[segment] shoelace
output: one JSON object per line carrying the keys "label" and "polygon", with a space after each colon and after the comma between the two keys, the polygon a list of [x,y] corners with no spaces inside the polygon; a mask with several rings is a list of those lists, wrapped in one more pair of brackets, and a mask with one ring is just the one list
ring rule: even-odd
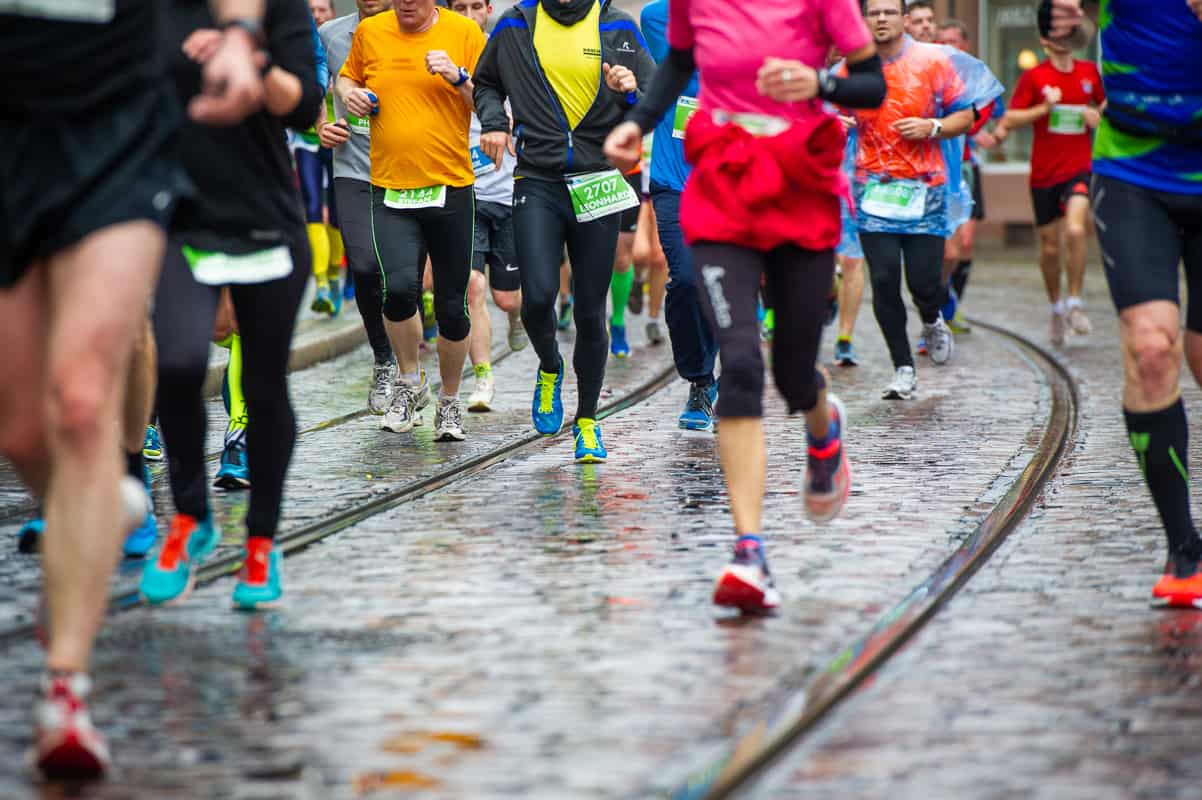
{"label": "shoelace", "polygon": [[596,450],[600,449],[597,426],[594,424],[585,424],[579,428],[578,439],[585,449]]}
{"label": "shoelace", "polygon": [[380,392],[386,392],[391,381],[391,371],[389,367],[385,366],[377,366],[373,372],[374,390]]}
{"label": "shoelace", "polygon": [[546,373],[540,370],[538,378],[539,394],[539,413],[552,413],[553,409],[553,405],[555,384],[558,378],[558,374]]}
{"label": "shoelace", "polygon": [[462,413],[458,402],[452,401],[442,406],[442,415],[443,427],[453,427],[458,428],[462,426]]}

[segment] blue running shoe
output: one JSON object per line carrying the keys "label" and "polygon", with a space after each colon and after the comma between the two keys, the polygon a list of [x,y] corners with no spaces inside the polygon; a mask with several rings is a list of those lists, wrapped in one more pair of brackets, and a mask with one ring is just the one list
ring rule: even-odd
{"label": "blue running shoe", "polygon": [[540,434],[550,436],[558,433],[563,425],[562,387],[564,375],[564,364],[561,358],[558,373],[548,373],[539,369],[532,403],[532,417],[535,428]]}
{"label": "blue running shoe", "polygon": [[571,326],[574,300],[570,295],[567,299],[560,302],[557,319],[557,330],[566,330]]}
{"label": "blue running shoe", "polygon": [[340,313],[343,301],[343,296],[339,280],[337,279],[331,279],[329,282],[332,310],[330,312],[330,317],[337,317]]}
{"label": "blue running shoe", "polygon": [[215,549],[220,539],[220,534],[210,517],[200,520],[185,514],[177,514],[173,519],[166,538],[158,551],[143,570],[139,591],[148,602],[157,605],[180,599],[191,590],[195,582],[195,572],[201,561]]}
{"label": "blue running shoe", "polygon": [[857,366],[858,362],[852,341],[848,339],[838,339],[835,344],[834,355],[835,364],[839,366]]}
{"label": "blue running shoe", "polygon": [[334,304],[328,286],[322,286],[317,288],[312,302],[310,307],[313,312],[329,314],[333,312]]}
{"label": "blue running shoe", "polygon": [[226,441],[221,458],[220,466],[214,482],[214,486],[228,490],[240,490],[249,489],[250,485],[245,432],[232,437]]}
{"label": "blue running shoe", "polygon": [[38,550],[38,544],[45,529],[45,522],[43,518],[38,517],[28,521],[22,525],[18,532],[18,551],[23,554],[35,554]]}
{"label": "blue running shoe", "polygon": [[828,431],[824,441],[817,441],[807,433],[808,457],[803,487],[803,493],[806,510],[811,520],[821,523],[828,522],[839,514],[847,501],[851,484],[851,473],[843,446],[846,429],[846,414],[843,404],[834,394],[828,393],[827,402],[830,412]]}
{"label": "blue running shoe", "polygon": [[142,523],[127,536],[123,546],[124,555],[128,558],[144,558],[152,548],[157,538],[157,520],[154,509],[149,468],[143,463],[143,484],[146,494],[147,513]]}
{"label": "blue running shoe", "polygon": [[686,430],[699,431],[712,431],[714,426],[714,406],[716,402],[718,387],[716,382],[712,381],[706,385],[692,383],[684,412],[679,416],[678,423],[679,427]]}
{"label": "blue running shoe", "polygon": [[718,606],[739,608],[742,612],[754,613],[769,612],[779,606],[781,599],[768,566],[762,541],[758,535],[748,534],[740,537],[736,543],[734,556],[718,578],[712,600]]}
{"label": "blue running shoe", "polygon": [[355,282],[353,276],[353,274],[348,271],[346,281],[343,290],[343,299],[349,301],[355,299]]}
{"label": "blue running shoe", "polygon": [[234,606],[240,610],[251,611],[277,604],[282,596],[282,558],[270,539],[252,536],[248,540],[244,556],[244,560],[232,598]]}
{"label": "blue running shoe", "polygon": [[604,463],[607,458],[607,452],[602,440],[601,428],[595,419],[580,418],[573,427],[573,433],[575,444],[575,459],[577,463]]}
{"label": "blue running shoe", "polygon": [[163,458],[163,447],[159,431],[156,425],[150,424],[146,429],[143,446],[143,458],[149,461],[161,461]]}
{"label": "blue running shoe", "polygon": [[615,357],[621,358],[625,358],[629,357],[631,350],[627,341],[625,326],[610,324],[610,331],[611,342],[610,346],[611,352]]}
{"label": "blue running shoe", "polygon": [[944,320],[951,320],[955,318],[958,306],[958,298],[954,288],[950,284],[947,288],[947,299],[945,303],[942,307],[942,312]]}

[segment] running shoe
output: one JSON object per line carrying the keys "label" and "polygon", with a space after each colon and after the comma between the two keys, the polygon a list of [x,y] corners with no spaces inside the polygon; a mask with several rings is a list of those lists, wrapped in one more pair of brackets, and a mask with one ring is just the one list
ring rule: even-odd
{"label": "running shoe", "polygon": [[684,410],[678,419],[679,427],[686,430],[701,431],[712,431],[714,426],[714,405],[717,398],[718,386],[715,381],[705,385],[694,383],[690,385],[689,396]]}
{"label": "running shoe", "polygon": [[607,459],[607,451],[603,443],[601,427],[595,419],[579,418],[573,428],[573,435],[575,443],[575,459],[577,463],[604,463]]}
{"label": "running shoe", "polygon": [[943,317],[939,316],[933,324],[924,327],[924,337],[928,344],[929,356],[933,364],[942,365],[948,363],[954,351],[954,337],[944,321]]}
{"label": "running shoe", "polygon": [[775,320],[774,309],[765,309],[761,325],[761,340],[764,342],[771,342],[774,337]]}
{"label": "running shoe", "polygon": [[329,279],[329,291],[332,309],[329,313],[332,318],[339,316],[342,306],[343,300],[343,296],[339,280],[337,279]]}
{"label": "running shoe", "polygon": [[37,517],[24,523],[18,531],[18,551],[23,554],[34,554],[38,552],[39,541],[45,530],[45,522],[43,518]]}
{"label": "running shoe", "polygon": [[1202,608],[1202,572],[1197,561],[1190,562],[1170,556],[1166,564],[1164,573],[1154,586],[1152,592],[1153,597],[1152,604],[1157,607]]}
{"label": "running shoe", "polygon": [[882,399],[896,399],[907,400],[911,399],[916,389],[917,383],[916,373],[913,366],[901,366],[896,369],[894,379],[882,393]]}
{"label": "running shoe", "polygon": [[515,352],[519,352],[525,349],[529,344],[529,337],[520,318],[511,318],[508,333],[508,345],[511,351]]}
{"label": "running shoe", "polygon": [[161,461],[163,458],[163,447],[159,431],[156,425],[150,424],[146,429],[143,446],[143,458],[149,461]]}
{"label": "running shoe", "polygon": [[426,343],[433,343],[438,334],[438,327],[434,305],[434,295],[432,291],[423,291],[422,296],[422,310],[423,338]]}
{"label": "running shoe", "polygon": [[845,367],[858,366],[858,362],[852,341],[847,339],[840,339],[835,342],[834,359],[836,365]]}
{"label": "running shoe", "polygon": [[353,276],[353,274],[348,272],[343,291],[343,297],[345,301],[355,300],[355,282]]}
{"label": "running shoe", "polygon": [[468,400],[468,411],[473,412],[488,412],[492,410],[492,406],[495,396],[495,379],[492,373],[476,374],[474,388]]}
{"label": "running shoe", "polygon": [[463,405],[458,396],[447,398],[440,397],[435,414],[434,427],[435,441],[462,441],[466,438],[463,426]]}
{"label": "running shoe", "polygon": [[368,406],[370,413],[377,416],[385,414],[389,406],[392,395],[392,389],[395,378],[396,365],[394,361],[382,364],[378,363],[374,365],[372,375],[372,383],[369,391]]}
{"label": "running shoe", "polygon": [[250,489],[250,483],[245,429],[227,437],[222,453],[219,468],[214,483],[216,487],[232,491]]}
{"label": "running shoe", "polygon": [[611,323],[610,328],[610,336],[611,340],[610,347],[611,353],[618,358],[629,358],[631,350],[626,337],[626,331],[625,326],[616,325]]}
{"label": "running shoe", "polygon": [[571,295],[565,300],[561,300],[558,311],[557,326],[558,330],[566,330],[571,326],[572,318],[572,313],[574,301]]}
{"label": "running shoe", "polygon": [[944,320],[951,320],[955,318],[959,308],[958,297],[953,287],[949,285],[947,288],[947,299],[940,310]]}
{"label": "running shoe", "polygon": [[561,357],[558,373],[548,373],[539,369],[536,378],[536,384],[532,401],[532,418],[535,429],[541,434],[549,436],[557,434],[563,425],[562,387],[564,375],[564,364]]}
{"label": "running shoe", "polygon": [[123,552],[126,558],[143,558],[150,552],[157,538],[157,520],[154,510],[149,469],[144,464],[143,475],[143,484],[146,497],[147,511],[140,525],[128,534],[123,546]]}
{"label": "running shoe", "polygon": [[971,334],[973,329],[964,316],[962,310],[958,308],[954,316],[949,319],[945,317],[948,326],[952,333],[958,335]]}
{"label": "running shoe", "polygon": [[1066,315],[1054,309],[1051,313],[1050,326],[1050,339],[1053,346],[1059,347],[1064,345],[1067,322]]}
{"label": "running shoe", "polygon": [[319,286],[316,291],[310,307],[312,311],[319,313],[330,314],[334,311],[334,306],[330,291],[328,286]]}
{"label": "running shoe", "polygon": [[45,674],[41,681],[41,695],[35,703],[33,745],[27,757],[33,769],[47,779],[62,780],[88,780],[101,778],[111,765],[111,758],[105,739],[96,729],[91,721],[86,702],[91,690],[91,682],[86,674],[77,672],[65,674]]}
{"label": "running shoe", "polygon": [[1092,331],[1092,324],[1081,307],[1077,306],[1070,309],[1067,313],[1067,325],[1069,329],[1074,335],[1083,336],[1089,335]]}
{"label": "running shoe", "polygon": [[645,330],[647,340],[649,345],[654,347],[663,343],[665,339],[661,325],[657,320],[647,322]]}
{"label": "running shoe", "polygon": [[194,586],[197,566],[217,547],[221,535],[210,516],[202,520],[179,512],[172,520],[167,536],[157,552],[144,568],[140,584],[140,593],[149,603],[155,605],[175,601],[187,595]]}
{"label": "running shoe", "polygon": [[635,278],[632,283],[631,290],[627,303],[627,307],[630,312],[637,315],[642,313],[644,304],[645,283]]}
{"label": "running shoe", "polygon": [[781,599],[769,569],[761,540],[756,535],[744,535],[736,542],[733,560],[725,567],[716,584],[713,599],[714,605],[737,608],[747,613],[764,613],[778,607]]}
{"label": "running shoe", "polygon": [[840,512],[848,499],[851,482],[850,470],[843,446],[846,423],[845,408],[838,397],[828,392],[827,401],[830,411],[830,420],[827,439],[822,443],[817,442],[807,432],[808,454],[807,467],[803,487],[803,494],[807,513],[812,522],[823,523],[833,520]]}
{"label": "running shoe", "polygon": [[915,350],[917,355],[929,355],[928,344],[926,337],[923,335],[918,339]]}
{"label": "running shoe", "polygon": [[274,548],[272,540],[261,537],[250,537],[247,541],[243,562],[232,597],[233,605],[240,610],[250,611],[276,605],[282,597],[282,559],[278,550]]}
{"label": "running shoe", "polygon": [[426,372],[422,370],[418,386],[413,386],[403,380],[398,379],[394,385],[391,403],[380,424],[380,429],[398,433],[405,433],[425,423],[420,412],[430,404],[430,392]]}

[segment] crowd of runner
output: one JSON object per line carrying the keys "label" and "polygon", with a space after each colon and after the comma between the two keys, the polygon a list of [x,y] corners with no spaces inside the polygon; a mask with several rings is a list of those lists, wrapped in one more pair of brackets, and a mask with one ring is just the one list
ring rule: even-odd
{"label": "crowd of runner", "polygon": [[[677,373],[690,386],[680,428],[716,432],[735,530],[733,555],[716,580],[714,603],[756,613],[781,603],[766,557],[765,349],[789,414],[802,414],[808,442],[802,502],[816,524],[839,515],[851,490],[847,415],[819,351],[824,327],[837,317],[833,365],[854,368],[856,319],[866,281],[894,374],[880,396],[904,403],[919,394],[917,354],[936,367],[953,360],[972,263],[976,221],[984,217],[980,159],[1018,127],[1035,128],[1029,181],[1054,346],[1092,331],[1082,302],[1088,230],[1096,224],[1108,283],[1121,320],[1126,427],[1169,540],[1169,561],[1152,594],[1164,604],[1202,607],[1202,545],[1189,514],[1187,425],[1178,382],[1183,355],[1202,381],[1202,311],[1180,312],[1178,269],[1202,292],[1202,0],[1107,0],[1099,20],[1102,68],[1073,54],[1091,40],[1098,3],[1050,0],[1038,4],[1044,60],[1007,88],[970,51],[972,33],[924,0],[766,0],[748,8],[719,0],[652,0],[636,20],[607,0],[522,0],[495,19],[488,0],[356,0],[353,11],[316,0],[0,0],[0,51],[14,76],[3,120],[8,152],[0,185],[0,319],[10,380],[0,392],[0,448],[41,504],[17,545],[43,554],[46,669],[35,711],[31,765],[48,777],[101,775],[111,759],[87,712],[89,661],[118,557],[145,558],[139,589],[149,604],[180,601],[222,536],[209,503],[203,389],[212,341],[230,349],[223,390],[229,418],[216,487],[249,491],[244,558],[231,601],[250,611],[282,600],[281,556],[274,543],[297,428],[286,385],[290,345],[301,304],[332,317],[353,297],[373,355],[367,404],[385,437],[422,426],[432,405],[434,440],[454,443],[470,436],[469,414],[497,408],[489,301],[504,315],[509,349],[535,351],[531,424],[547,437],[564,427],[565,364],[558,332],[574,325],[572,457],[581,464],[610,458],[597,416],[608,358],[635,358],[625,315],[644,313],[648,348],[669,340]],[[174,512],[160,537],[146,461],[167,458]],[[903,281],[923,327],[912,346]],[[438,388],[422,367],[425,347],[437,351]],[[475,384],[460,387],[469,362]]]}

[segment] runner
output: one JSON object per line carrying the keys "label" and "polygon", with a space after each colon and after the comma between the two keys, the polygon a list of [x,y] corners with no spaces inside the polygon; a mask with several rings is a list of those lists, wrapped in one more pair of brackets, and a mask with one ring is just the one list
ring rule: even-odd
{"label": "runner", "polygon": [[[659,237],[668,263],[669,276],[665,312],[677,373],[690,384],[689,396],[677,422],[680,428],[710,432],[714,426],[714,406],[719,388],[714,373],[718,347],[717,339],[703,311],[700,289],[690,250],[685,244],[681,229],[680,214],[681,196],[691,171],[684,154],[684,132],[699,95],[698,79],[694,73],[670,113],[666,114],[656,127],[652,144],[650,187]],[[668,56],[669,0],[656,0],[642,9],[640,23],[652,56],[661,64]]]}
{"label": "runner", "polygon": [[[625,314],[634,297],[637,270],[633,260],[635,238],[638,226],[641,203],[621,212],[619,222],[619,232],[610,287],[611,313],[609,321],[610,353],[620,359],[629,358],[631,351],[626,331]],[[624,176],[636,198],[641,195],[642,174],[641,163]],[[641,313],[643,296],[641,285],[631,313]]]}
{"label": "runner", "polygon": [[[1051,309],[1050,336],[1053,346],[1064,345],[1066,328],[1079,336],[1089,334],[1092,327],[1082,308],[1086,253],[1086,227],[1088,222],[1092,132],[1098,127],[1105,98],[1101,75],[1093,62],[1075,59],[1071,50],[1046,38],[1040,39],[1048,58],[1020,77],[1003,122],[1009,130],[1033,124],[1034,130],[1030,176],[1031,195],[1039,241],[1039,263]],[[1067,299],[1062,296],[1062,273],[1067,273]],[[1066,252],[1062,254],[1062,236]]]}
{"label": "runner", "polygon": [[906,329],[907,314],[902,294],[903,257],[906,282],[923,323],[922,339],[928,344],[932,363],[947,364],[953,352],[954,340],[940,313],[945,296],[941,279],[945,236],[949,234],[947,175],[939,139],[952,139],[968,131],[974,120],[972,100],[946,49],[917,42],[904,33],[902,0],[868,0],[865,14],[883,61],[889,92],[880,110],[855,111],[858,148],[854,186],[857,228],[872,282],[874,313],[890,351],[896,377],[881,394],[886,399],[909,399],[916,389],[917,377]]}
{"label": "runner", "polygon": [[929,43],[936,43],[936,14],[932,0],[911,0],[905,3],[905,19],[904,24],[905,32],[918,42]]}
{"label": "runner", "polygon": [[421,278],[428,253],[431,264],[442,384],[434,422],[436,441],[463,440],[462,403],[458,394],[471,331],[466,298],[471,269],[475,214],[474,177],[468,144],[472,103],[472,73],[486,40],[478,25],[464,17],[435,7],[434,0],[416,0],[398,5],[393,12],[361,20],[335,87],[349,112],[371,120],[371,202],[374,245],[383,275],[385,327],[400,365],[391,403],[380,428],[403,434],[422,422],[421,411],[430,401],[429,383],[419,361],[422,338],[420,326]]}
{"label": "runner", "polygon": [[608,457],[595,416],[608,355],[604,300],[613,275],[621,211],[638,206],[638,198],[624,177],[604,162],[602,139],[637,98],[637,89],[655,68],[636,25],[627,14],[596,0],[525,0],[502,15],[489,40],[477,72],[476,102],[482,126],[481,149],[498,165],[506,149],[514,150],[504,99],[512,104],[518,161],[514,203],[514,226],[523,293],[522,318],[540,361],[532,406],[534,428],[544,435],[555,435],[563,424],[562,389],[564,366],[557,345],[555,307],[563,251],[566,244],[571,262],[576,338],[574,356],[578,393],[574,439],[577,462],[600,462]]}
{"label": "runner", "polygon": [[[476,213],[473,270],[469,287],[469,308],[472,320],[471,344],[469,351],[475,377],[475,386],[468,402],[468,410],[474,412],[490,412],[495,394],[495,381],[491,368],[492,321],[486,302],[486,292],[491,285],[492,297],[498,308],[507,313],[509,326],[508,344],[514,352],[524,349],[529,343],[520,318],[521,298],[519,266],[515,251],[512,216],[514,156],[506,151],[499,171],[479,147],[480,120],[472,114],[470,143],[475,180]],[[473,20],[484,31],[493,7],[485,0],[452,0],[450,9]]]}
{"label": "runner", "polygon": [[[332,153],[321,145],[315,124],[291,134],[293,141],[293,156],[306,216],[306,224],[315,281],[315,295],[310,307],[314,312],[335,316],[340,312],[341,298],[337,283],[339,268],[334,258],[340,262],[343,249],[341,237],[337,229],[337,212],[332,190],[329,194],[330,225],[326,223],[327,183],[332,187]],[[313,37],[317,63],[316,78],[324,95],[329,85],[329,71],[325,49],[316,27],[332,14],[328,9],[327,0],[313,0],[310,4],[314,21]],[[319,122],[326,115],[319,112]]]}
{"label": "runner", "polygon": [[[173,222],[155,303],[155,330],[159,351],[159,403],[163,432],[172,456],[169,465],[176,512],[167,536],[141,575],[140,592],[150,604],[178,601],[191,590],[198,566],[222,539],[209,507],[204,461],[206,415],[202,389],[207,368],[209,341],[223,286],[227,285],[241,333],[246,369],[241,379],[253,424],[246,428],[251,486],[244,563],[233,592],[234,606],[249,610],[278,603],[282,595],[281,555],[273,545],[277,530],[284,482],[297,431],[287,388],[287,364],[296,316],[307,282],[309,257],[299,199],[285,142],[285,129],[315,118],[322,101],[312,42],[312,23],[304,6],[291,0],[267,0],[263,40],[272,65],[265,76],[265,109],[236,126],[220,128],[187,123],[181,131],[177,152],[198,189],[195,198],[182,204]],[[201,69],[219,35],[204,2],[176,0],[166,29],[167,63],[180,98],[189,98],[199,90]]]}
{"label": "runner", "polygon": [[[333,0],[309,0],[309,9],[314,22],[318,29],[326,23],[334,19],[336,15]],[[332,67],[330,72],[333,73]]]}
{"label": "runner", "polygon": [[[123,538],[146,515],[145,494],[139,482],[122,475],[119,427],[111,423],[121,415],[132,347],[142,328],[164,245],[163,228],[179,196],[187,191],[186,177],[167,156],[179,115],[157,59],[159,4],[132,0],[84,3],[0,1],[0,52],[8,77],[2,125],[6,146],[0,182],[0,233],[0,324],[7,344],[2,359],[6,374],[22,376],[0,387],[0,449],[46,509],[46,531],[43,544],[46,667],[35,709],[31,765],[49,778],[89,778],[103,774],[110,762],[107,745],[90,720],[87,705],[91,649],[107,605],[111,575]],[[254,109],[262,99],[262,82],[254,63],[257,1],[225,0],[214,4],[226,29],[204,76],[209,93],[190,106],[195,117],[228,124]]]}
{"label": "runner", "polygon": [[[834,350],[834,364],[844,367],[858,366],[853,340],[855,327],[861,307],[865,281],[864,272],[864,255],[856,228],[853,209],[843,203],[842,210],[842,238],[836,250],[841,277],[837,291],[838,317],[838,328]],[[855,116],[839,115],[848,135],[843,168],[850,181],[854,180],[858,141]]]}
{"label": "runner", "polygon": [[[1102,71],[1108,103],[1094,142],[1092,194],[1096,223],[1111,294],[1119,314],[1125,376],[1123,410],[1130,441],[1165,529],[1169,553],[1164,572],[1151,591],[1156,604],[1202,608],[1202,544],[1191,517],[1189,481],[1189,430],[1179,384],[1183,349],[1196,382],[1202,383],[1202,293],[1202,2],[1195,0],[1109,0],[1101,25]],[[1082,23],[1079,5],[1045,0],[1040,7],[1041,34],[1068,48],[1082,47],[1093,26]],[[1178,291],[1182,259],[1191,302],[1183,321]],[[1092,19],[1098,17],[1098,4],[1084,4]]]}
{"label": "runner", "polygon": [[[826,374],[815,366],[840,233],[839,195],[848,191],[841,170],[845,137],[838,121],[825,110],[823,100],[851,107],[879,106],[885,92],[880,62],[854,0],[803,2],[772,0],[757,5],[755,16],[719,0],[673,2],[667,31],[671,49],[645,99],[607,141],[606,154],[621,167],[637,160],[643,132],[655,126],[700,68],[698,108],[687,125],[684,152],[694,167],[682,197],[681,222],[706,289],[703,301],[721,347],[723,364],[719,448],[737,535],[734,558],[718,579],[713,602],[754,612],[772,609],[781,601],[768,568],[760,532],[767,454],[762,426],[763,362],[756,317],[757,299],[765,274],[779,315],[773,342],[774,374],[790,413],[805,412],[809,446],[804,492],[807,513],[816,521],[828,521],[840,512],[850,491],[850,471],[842,446],[847,421],[839,402],[826,391]],[[849,77],[835,77],[822,68],[831,45],[848,55]],[[746,174],[776,176],[775,185],[753,183]]]}
{"label": "runner", "polygon": [[[369,118],[359,117],[349,113],[337,92],[330,92],[334,105],[333,119],[318,121],[318,133],[323,147],[331,149],[333,156],[334,192],[341,213],[339,218],[348,267],[356,288],[356,302],[373,354],[374,364],[368,398],[368,409],[372,414],[383,415],[389,407],[397,366],[382,316],[383,300],[380,269],[377,261],[371,231],[370,146],[371,123]],[[339,74],[350,52],[354,34],[361,20],[393,9],[393,0],[356,0],[357,11],[321,26],[319,30],[332,74]]]}

